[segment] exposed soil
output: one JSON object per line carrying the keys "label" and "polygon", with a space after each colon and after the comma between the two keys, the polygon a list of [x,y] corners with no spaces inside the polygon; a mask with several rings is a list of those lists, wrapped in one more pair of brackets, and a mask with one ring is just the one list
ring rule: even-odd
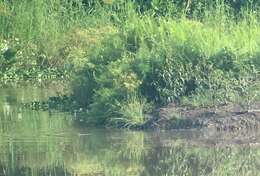
{"label": "exposed soil", "polygon": [[158,109],[155,115],[142,127],[147,129],[147,127],[151,128],[168,129],[178,129],[201,128],[208,128],[215,129],[219,131],[223,130],[226,131],[249,130],[260,129],[260,101],[251,105],[250,110],[245,110],[239,105],[225,105],[215,108],[214,107],[202,108],[195,107],[179,106],[175,104],[169,104],[168,106]]}

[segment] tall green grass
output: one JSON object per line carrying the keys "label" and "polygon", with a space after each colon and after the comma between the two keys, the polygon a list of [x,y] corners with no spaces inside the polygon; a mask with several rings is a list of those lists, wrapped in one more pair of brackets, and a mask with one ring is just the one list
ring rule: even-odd
{"label": "tall green grass", "polygon": [[1,4],[2,8],[4,8],[7,13],[1,14],[1,34],[4,36],[8,36],[12,35],[18,37],[29,40],[36,40],[50,35],[54,39],[59,36],[67,30],[73,25],[77,25],[83,23],[83,18],[86,13],[82,8],[83,8],[82,4],[78,0],[68,1],[54,0],[50,1],[44,0],[35,0],[27,1],[29,0],[21,1],[12,1],[4,0]]}

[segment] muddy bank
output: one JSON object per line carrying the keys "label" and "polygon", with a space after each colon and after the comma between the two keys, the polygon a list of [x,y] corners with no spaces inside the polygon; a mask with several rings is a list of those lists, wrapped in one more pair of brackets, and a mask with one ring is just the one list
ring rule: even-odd
{"label": "muddy bank", "polygon": [[[220,106],[216,108],[214,107],[201,107],[183,106],[177,105],[173,103],[166,106],[158,109],[151,115],[146,115],[148,120],[144,124],[140,125],[139,124],[135,125],[128,126],[124,123],[109,124],[105,127],[125,128],[129,128],[135,130],[160,129],[158,130],[185,129],[214,129],[218,131],[230,131],[253,130],[260,129],[260,102],[252,104],[249,110],[245,110],[242,106],[232,104]],[[55,110],[64,111],[73,113],[75,123],[79,122],[85,126],[97,126],[97,123],[86,120],[88,116],[88,110],[81,107],[76,104],[72,97],[65,96],[57,96],[51,97],[46,101],[35,101],[27,103],[23,103],[22,106],[27,109],[38,110],[50,111]],[[99,125],[102,126],[103,124]]]}
{"label": "muddy bank", "polygon": [[164,129],[166,130],[171,129],[179,129],[202,128],[207,128],[214,129],[219,131],[223,130],[228,131],[249,130],[260,129],[260,101],[251,105],[250,110],[243,110],[244,108],[239,105],[225,105],[217,107],[218,108],[212,107],[204,108],[195,107],[179,106],[175,104],[169,104],[168,106],[158,109],[149,121],[143,125],[143,128]]}

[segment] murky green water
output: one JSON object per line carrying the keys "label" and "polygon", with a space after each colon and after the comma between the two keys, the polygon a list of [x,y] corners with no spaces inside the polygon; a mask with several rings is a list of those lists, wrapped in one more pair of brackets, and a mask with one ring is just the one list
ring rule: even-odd
{"label": "murky green water", "polygon": [[68,113],[55,112],[51,111],[39,111],[25,110],[21,108],[20,103],[42,100],[54,95],[59,88],[52,87],[48,88],[38,88],[30,86],[19,88],[8,87],[0,88],[0,176],[36,176],[40,175],[57,176],[69,175],[100,176],[158,176],[189,175],[193,176],[210,175],[220,175],[249,176],[260,175],[260,139],[258,132],[232,133],[216,133],[212,131],[180,131],[158,132],[138,132],[119,130],[98,129],[77,127],[73,119],[73,115]]}

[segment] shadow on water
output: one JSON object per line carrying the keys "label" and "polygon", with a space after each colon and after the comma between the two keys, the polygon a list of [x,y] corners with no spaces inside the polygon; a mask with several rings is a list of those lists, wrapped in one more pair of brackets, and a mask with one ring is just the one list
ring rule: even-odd
{"label": "shadow on water", "polygon": [[70,113],[25,110],[19,107],[19,103],[43,100],[54,94],[53,89],[32,87],[18,88],[7,87],[0,89],[0,176],[39,176],[52,175],[61,176],[65,175],[106,176],[162,176],[185,175],[197,176],[204,175],[251,175],[249,176],[259,175],[260,171],[260,132],[246,132],[234,133],[191,130],[187,131],[170,131],[160,132],[156,131],[144,132],[117,130],[92,128],[80,128],[75,126]]}

